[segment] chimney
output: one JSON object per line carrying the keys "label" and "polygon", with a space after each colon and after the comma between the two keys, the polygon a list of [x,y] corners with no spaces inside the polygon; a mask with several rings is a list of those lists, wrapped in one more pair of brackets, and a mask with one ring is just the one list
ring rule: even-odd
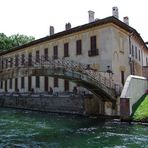
{"label": "chimney", "polygon": [[71,24],[69,22],[65,24],[65,30],[67,30],[71,29]]}
{"label": "chimney", "polygon": [[89,15],[89,23],[96,21],[94,19],[94,14],[95,12],[90,10],[88,11]]}
{"label": "chimney", "polygon": [[52,35],[54,34],[54,27],[52,26],[50,26],[50,30],[49,34]]}
{"label": "chimney", "polygon": [[119,17],[118,11],[118,7],[112,7],[112,14],[114,17],[118,19]]}
{"label": "chimney", "polygon": [[129,25],[129,20],[128,16],[124,17],[123,18],[123,22],[128,25]]}

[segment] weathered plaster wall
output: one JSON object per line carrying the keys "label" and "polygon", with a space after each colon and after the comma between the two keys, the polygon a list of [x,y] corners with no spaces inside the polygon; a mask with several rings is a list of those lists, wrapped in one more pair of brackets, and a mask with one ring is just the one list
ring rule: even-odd
{"label": "weathered plaster wall", "polygon": [[[65,58],[69,58],[72,60],[78,61],[81,63],[90,64],[91,67],[96,69],[99,72],[106,72],[107,70],[107,66],[111,66],[110,67],[114,74],[114,78],[119,78],[120,78],[119,66],[121,66],[124,64],[120,65],[121,57],[119,57],[115,53],[116,58],[114,57],[114,53],[119,52],[120,48],[119,39],[120,34],[121,34],[119,30],[117,31],[112,24],[108,24],[104,25],[88,29],[84,31],[82,31],[68,35],[63,36],[63,37],[48,41],[34,45],[31,46],[20,50],[9,53],[3,56],[2,58],[7,58],[12,57],[14,60],[16,55],[17,55],[21,58],[21,54],[25,54],[25,57],[28,57],[29,53],[31,53],[34,60],[36,56],[36,51],[39,51],[40,56],[44,56],[44,49],[48,47],[48,55],[51,59],[53,56],[53,48],[54,46],[58,46],[58,56],[59,58],[63,58],[64,54],[64,43],[69,43],[69,57],[65,57]],[[90,49],[90,37],[93,37],[91,36],[96,36],[96,44],[99,54],[95,56],[88,56],[88,52]],[[35,81],[35,77],[32,77],[32,88],[37,91],[44,91],[44,76],[40,77],[40,88],[36,88]],[[76,53],[76,41],[78,40],[82,40],[82,54],[78,55]],[[7,81],[7,90],[8,92],[15,91],[15,86],[14,82],[15,80],[13,78],[13,86],[11,90],[10,91],[9,84],[8,79]],[[59,90],[62,91],[64,90],[64,80],[59,79]],[[28,90],[28,79],[26,75],[25,80],[25,89],[21,91],[27,92]],[[50,85],[53,89],[53,78],[49,77],[49,87]],[[21,88],[21,81],[19,77],[18,79],[18,85],[19,91]],[[71,82],[69,86],[70,86],[69,90],[72,91],[73,87],[75,84]],[[5,83],[3,83],[3,88],[0,89],[0,91],[4,91],[5,89]],[[127,35],[122,33],[123,38],[127,38]],[[118,82],[119,83],[122,81],[119,79]],[[126,39],[124,44],[127,44]],[[116,69],[118,69],[118,72],[116,72]],[[126,46],[125,49],[126,51]],[[115,58],[115,63],[114,61]],[[127,64],[126,67],[128,66]],[[114,80],[117,81],[116,79]]]}

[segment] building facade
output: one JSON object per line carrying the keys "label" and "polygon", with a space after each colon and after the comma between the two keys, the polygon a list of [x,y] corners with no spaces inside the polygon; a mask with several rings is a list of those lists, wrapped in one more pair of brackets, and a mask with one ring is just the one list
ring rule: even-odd
{"label": "building facade", "polygon": [[[50,29],[50,35],[48,36],[34,41],[19,47],[17,47],[11,50],[0,53],[0,71],[9,70],[9,68],[18,67],[21,65],[25,65],[26,63],[25,59],[30,59],[30,63],[34,58],[37,63],[42,57],[47,58],[54,59],[63,58],[73,60],[82,63],[87,64],[98,73],[100,73],[106,77],[111,79],[116,84],[123,86],[126,79],[130,74],[142,76],[143,74],[142,66],[146,66],[148,63],[146,62],[148,58],[148,50],[143,40],[137,31],[133,28],[129,26],[128,18],[126,16],[123,22],[118,19],[118,10],[115,6],[113,9],[113,16],[98,20],[94,20],[94,14],[91,10],[89,17],[89,23],[78,27],[72,28],[70,23],[66,24],[66,29],[63,31],[55,34],[53,26]],[[14,92],[19,89],[20,92],[27,92],[32,90],[32,89],[36,92],[48,92],[51,86],[55,91],[72,91],[74,86],[76,86],[76,84],[67,80],[60,79],[56,77],[55,78],[44,76],[34,76],[30,77],[25,77],[13,78],[6,80],[1,80],[0,85],[0,91]]]}

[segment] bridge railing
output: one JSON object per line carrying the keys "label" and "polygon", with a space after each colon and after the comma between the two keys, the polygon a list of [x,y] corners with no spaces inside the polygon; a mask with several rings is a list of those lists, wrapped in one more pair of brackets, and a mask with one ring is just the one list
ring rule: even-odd
{"label": "bridge railing", "polygon": [[[77,61],[72,60],[68,58],[61,58],[55,59],[43,56],[40,56],[40,58],[31,57],[25,58],[23,63],[22,64],[22,59],[18,59],[18,65],[14,64],[13,63],[13,67],[11,67],[8,65],[6,66],[8,67],[2,70],[6,70],[6,71],[11,69],[15,70],[21,68],[53,68],[57,68],[59,67],[64,69],[68,71],[72,71],[81,73],[81,74],[85,75],[90,78],[90,82],[91,80],[95,81],[93,82],[99,85],[101,84],[107,92],[109,89],[113,90],[115,85],[114,84],[112,80],[113,79],[109,79],[104,76],[99,72],[98,72],[94,69],[91,68],[90,65],[77,62]],[[14,62],[15,64],[15,61]]]}
{"label": "bridge railing", "polygon": [[88,64],[84,64],[77,62],[73,60],[67,59],[66,58],[53,60],[54,59],[49,59],[45,61],[43,57],[42,59],[43,60],[42,63],[43,63],[42,66],[55,68],[59,67],[67,70],[68,71],[73,71],[81,73],[90,77],[95,81],[100,83],[108,88],[113,89],[114,89],[114,85],[115,86],[112,79],[109,79],[104,76],[102,76],[102,74],[93,69],[89,67],[88,68]]}

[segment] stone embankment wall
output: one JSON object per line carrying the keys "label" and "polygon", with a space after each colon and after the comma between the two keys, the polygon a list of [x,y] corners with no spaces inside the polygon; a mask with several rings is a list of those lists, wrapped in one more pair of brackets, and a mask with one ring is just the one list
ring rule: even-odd
{"label": "stone embankment wall", "polygon": [[11,107],[25,109],[35,110],[42,111],[54,112],[65,113],[83,114],[84,110],[84,98],[82,97],[73,97],[75,96],[67,97],[65,96],[61,97],[51,96],[53,97],[49,97],[43,96],[45,97],[33,96],[28,97],[30,96],[25,97],[17,95],[15,96],[4,96],[0,98],[0,106],[5,107]]}
{"label": "stone embankment wall", "polygon": [[83,115],[108,115],[112,116],[112,105],[110,106],[111,103],[105,102],[101,100],[101,97],[99,98],[93,95],[84,95],[86,96],[80,95],[64,95],[60,96],[44,95],[32,94],[34,95],[23,94],[25,95],[17,94],[3,94],[5,95],[0,95],[0,107],[10,107],[14,108],[25,109],[41,111],[49,112],[64,113],[76,114]]}
{"label": "stone embankment wall", "polygon": [[26,96],[22,96],[15,94],[17,95],[1,95],[0,98],[0,107],[10,107],[14,108],[27,109],[41,111],[53,112],[62,113],[67,113],[85,115],[92,115],[90,114],[100,115],[100,114],[104,115],[104,102],[97,98],[91,95],[87,96],[74,95],[72,96],[47,96],[45,95],[41,97],[42,96],[34,95]]}

